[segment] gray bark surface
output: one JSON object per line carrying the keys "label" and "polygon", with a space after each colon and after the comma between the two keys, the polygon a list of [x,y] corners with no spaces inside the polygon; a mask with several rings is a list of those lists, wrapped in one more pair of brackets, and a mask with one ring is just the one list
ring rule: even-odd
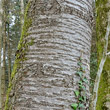
{"label": "gray bark surface", "polygon": [[24,21],[24,0],[20,0],[21,4],[21,29],[22,29]]}
{"label": "gray bark surface", "polygon": [[[77,64],[82,51],[83,53],[83,64],[86,69],[85,75],[89,81],[90,77],[89,75],[90,51],[91,44],[92,24],[92,0],[36,0],[31,0],[31,6],[28,12],[28,16],[32,18],[32,25],[28,31],[29,35],[24,40],[28,42],[34,38],[34,44],[31,46],[29,46],[25,56],[28,60],[24,61],[22,66],[17,72],[15,77],[16,81],[13,80],[13,84],[16,82],[15,87],[13,87],[12,94],[14,90],[14,94],[11,99],[11,103],[13,106],[13,110],[71,110],[71,104],[77,101],[74,94],[74,90],[78,89],[78,84],[79,78],[76,73],[78,67]],[[87,106],[89,106],[89,85],[86,85],[88,101],[87,99]]]}

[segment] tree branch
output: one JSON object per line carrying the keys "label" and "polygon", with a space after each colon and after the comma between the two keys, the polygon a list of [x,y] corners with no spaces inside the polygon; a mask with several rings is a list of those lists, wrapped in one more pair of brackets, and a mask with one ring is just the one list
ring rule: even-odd
{"label": "tree branch", "polygon": [[110,55],[110,52],[109,52],[105,54],[108,55],[106,56]]}

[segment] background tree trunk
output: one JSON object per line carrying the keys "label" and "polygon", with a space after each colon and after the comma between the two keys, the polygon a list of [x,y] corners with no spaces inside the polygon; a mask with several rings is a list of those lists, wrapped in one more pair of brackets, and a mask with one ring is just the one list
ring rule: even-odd
{"label": "background tree trunk", "polygon": [[22,29],[24,21],[24,0],[21,0],[21,29]]}
{"label": "background tree trunk", "polygon": [[[20,42],[18,46],[18,49],[16,53],[16,59],[14,67],[12,74],[12,81],[10,84],[5,107],[5,110],[8,110],[8,108],[12,108],[12,110],[22,110],[20,109],[29,110],[71,110],[71,104],[77,102],[77,98],[75,98],[74,91],[78,89],[79,78],[76,74],[78,68],[77,64],[80,56],[83,51],[83,65],[85,68],[85,76],[89,82],[90,76],[90,71],[89,67],[90,59],[90,49],[91,45],[92,25],[93,13],[92,4],[93,0],[85,0],[77,1],[79,0],[74,1],[66,0],[65,1],[61,0],[50,0],[46,1],[40,0],[31,0],[28,6],[27,13],[25,19],[23,30]],[[86,97],[87,95],[86,109],[88,110],[89,104],[89,98],[90,94],[89,89],[89,85],[86,85]],[[8,106],[12,104],[14,106]]]}
{"label": "background tree trunk", "polygon": [[3,19],[2,17],[3,21],[3,65],[2,69],[3,67],[2,78],[2,87],[1,85],[2,91],[2,108],[4,108],[4,104],[6,92],[5,85],[6,87],[5,82],[6,68],[6,58],[5,60],[6,56],[6,13],[5,6],[6,0],[1,1],[3,2],[3,6],[2,4],[3,8]]}
{"label": "background tree trunk", "polygon": [[10,42],[10,36],[9,32],[10,34],[9,29],[9,22],[8,24],[8,31],[7,29],[8,33],[7,39],[8,51],[8,80],[10,83],[11,78],[10,80],[11,76],[11,55]]}
{"label": "background tree trunk", "polygon": [[2,74],[1,61],[1,56],[2,46],[1,42],[2,44],[2,29],[1,31],[2,27],[2,10],[3,12],[2,7],[2,0],[0,0],[0,110],[2,109],[2,104],[1,106],[2,102],[1,97],[2,99],[1,94],[1,78]]}
{"label": "background tree trunk", "polygon": [[7,0],[7,5],[8,3],[7,8],[9,10],[5,10],[7,11],[6,15],[7,13],[7,24],[6,22],[7,28],[7,42],[8,56],[7,55],[8,58],[8,82],[12,81],[11,80],[11,54],[10,41],[10,17],[9,19],[10,15],[10,9],[9,11],[10,7],[10,0]]}

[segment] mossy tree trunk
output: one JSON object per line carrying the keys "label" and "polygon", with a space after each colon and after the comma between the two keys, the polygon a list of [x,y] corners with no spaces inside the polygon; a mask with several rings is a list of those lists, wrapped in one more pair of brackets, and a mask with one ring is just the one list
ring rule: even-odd
{"label": "mossy tree trunk", "polygon": [[10,80],[11,76],[11,54],[10,41],[10,36],[9,27],[9,23],[7,24],[8,26],[7,32],[8,30],[7,34],[8,32],[7,39],[8,51],[8,80],[10,83],[11,78]]}
{"label": "mossy tree trunk", "polygon": [[5,60],[6,56],[6,10],[5,6],[6,0],[4,0],[2,1],[3,13],[2,19],[3,21],[3,29],[2,33],[3,37],[3,64],[2,71],[3,69],[2,74],[2,84],[1,82],[2,86],[1,84],[2,96],[2,109],[4,107],[5,97],[6,94],[5,85],[6,87],[5,82],[6,68],[6,58]]}
{"label": "mossy tree trunk", "polygon": [[[78,89],[79,76],[76,73],[78,69],[77,63],[79,62],[79,57],[83,51],[83,65],[85,68],[85,76],[89,82],[90,76],[90,71],[89,67],[90,59],[90,50],[91,46],[92,26],[93,13],[92,4],[93,0],[69,1],[71,0],[44,0],[31,0],[27,7],[26,12],[23,30],[19,45],[18,44],[18,49],[16,53],[16,59],[11,77],[12,81],[10,83],[6,101],[5,110],[22,110],[20,109],[27,110],[71,110],[71,104],[77,102],[77,98],[75,96],[74,91]],[[85,84],[87,100],[86,101],[86,109],[88,110],[89,104],[89,85]]]}
{"label": "mossy tree trunk", "polygon": [[[98,51],[97,49],[98,57],[98,64],[99,64],[101,60],[104,47],[105,42],[104,38],[105,38],[106,29],[108,21],[107,23],[107,14],[110,10],[110,0],[97,0],[96,3],[96,7],[97,17],[96,21],[97,33],[97,47]],[[108,57],[107,57],[103,70],[100,82],[99,90],[98,95],[98,97],[97,108],[95,109],[99,110],[103,110],[105,109],[110,110],[110,101],[107,99],[110,99],[110,89],[109,80],[110,76],[109,78],[110,74],[110,58]],[[110,51],[110,38],[109,38],[108,47],[108,51]]]}
{"label": "mossy tree trunk", "polygon": [[2,102],[1,97],[2,99],[1,94],[1,78],[2,74],[1,61],[1,56],[2,46],[1,42],[2,44],[2,29],[1,31],[2,27],[2,10],[3,12],[2,7],[2,0],[0,0],[0,110],[2,109]]}
{"label": "mossy tree trunk", "polygon": [[[11,54],[10,41],[10,20],[8,19],[11,19],[7,17],[7,24],[6,22],[7,28],[7,42],[8,56],[8,80],[10,83],[11,77]],[[10,7],[10,0],[7,0],[7,9],[8,9],[6,14],[8,15],[6,16],[10,16],[10,9],[9,11]]]}

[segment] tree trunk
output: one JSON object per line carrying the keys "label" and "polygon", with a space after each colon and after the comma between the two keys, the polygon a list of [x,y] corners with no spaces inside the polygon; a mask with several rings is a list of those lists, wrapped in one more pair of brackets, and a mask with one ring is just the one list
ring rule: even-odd
{"label": "tree trunk", "polygon": [[11,80],[11,54],[10,43],[10,39],[9,26],[9,22],[8,24],[8,31],[7,29],[8,33],[7,39],[8,49],[8,79],[10,83]]}
{"label": "tree trunk", "polygon": [[2,43],[2,29],[1,31],[2,27],[2,10],[3,12],[2,7],[2,1],[0,0],[0,110],[2,109],[2,104],[1,106],[2,102],[1,97],[2,99],[1,94],[1,75],[2,77],[1,73],[2,74],[1,61],[1,56],[2,46],[1,41]]}
{"label": "tree trunk", "polygon": [[[110,6],[110,0],[105,0],[107,1],[96,1],[96,9],[97,15],[96,22],[97,20],[96,24],[97,30],[96,28],[97,32],[97,49],[98,57],[97,55],[98,61],[98,65],[99,65],[101,60],[103,56],[103,52],[105,43],[105,37],[106,29],[108,22],[108,17],[107,19],[108,15],[106,14],[108,14]],[[108,57],[107,56],[106,62],[105,62],[101,77],[98,91],[98,97],[97,106],[96,110],[109,110],[110,108],[110,100],[107,99],[110,99],[110,87],[109,83],[110,69],[110,58]],[[110,50],[110,40],[109,38],[108,45],[108,53]]]}
{"label": "tree trunk", "polygon": [[[23,30],[20,42],[18,46],[18,49],[16,53],[16,59],[14,67],[12,74],[12,82],[10,83],[5,109],[11,108],[13,110],[53,110],[71,110],[71,104],[77,102],[77,98],[75,96],[74,91],[78,89],[79,76],[76,73],[78,69],[77,63],[79,62],[79,57],[83,51],[83,65],[85,68],[85,76],[89,82],[90,76],[90,71],[89,67],[90,59],[90,51],[91,43],[93,11],[92,8],[92,4],[93,0],[79,0],[81,1],[76,0],[75,2],[70,0],[50,0],[46,1],[40,0],[31,0],[28,5],[29,9],[27,9],[27,13],[25,19]],[[89,83],[86,87],[86,94],[87,98],[86,103],[86,110],[88,110],[89,104]],[[8,106],[12,104],[14,106]]]}
{"label": "tree trunk", "polygon": [[22,29],[24,21],[24,0],[21,0],[21,29]]}
{"label": "tree trunk", "polygon": [[5,96],[6,92],[5,87],[6,86],[5,83],[6,67],[6,58],[5,60],[6,56],[6,15],[5,11],[6,13],[5,6],[5,2],[6,4],[5,0],[3,0],[3,19],[2,17],[3,21],[3,65],[2,69],[3,67],[2,78],[2,87],[1,85],[2,91],[2,109],[4,106]]}
{"label": "tree trunk", "polygon": [[[11,80],[11,54],[10,41],[10,18],[6,17],[7,21],[6,26],[7,24],[7,42],[8,56],[8,82],[12,81]],[[9,10],[6,10],[6,15],[9,16],[10,16],[10,5],[11,1],[9,0],[5,1],[7,2],[7,9]]]}

